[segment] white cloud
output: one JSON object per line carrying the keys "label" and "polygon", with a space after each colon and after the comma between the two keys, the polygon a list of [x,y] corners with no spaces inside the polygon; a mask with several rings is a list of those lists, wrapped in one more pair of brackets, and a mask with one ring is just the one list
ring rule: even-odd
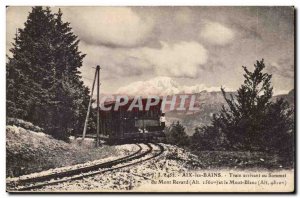
{"label": "white cloud", "polygon": [[208,58],[207,51],[202,45],[196,42],[182,42],[171,45],[168,44],[161,41],[162,47],[161,49],[144,48],[145,57],[155,65],[155,70],[158,75],[162,75],[180,77],[196,77],[198,73],[199,69],[199,65],[205,64]]}
{"label": "white cloud", "polygon": [[221,24],[220,23],[207,21],[204,26],[200,33],[200,37],[213,44],[218,45],[223,45],[227,44],[231,41],[232,41],[235,35],[234,31],[227,27]]}
{"label": "white cloud", "polygon": [[147,47],[131,48],[111,48],[103,46],[90,45],[82,42],[80,44],[80,49],[82,52],[87,54],[84,64],[89,66],[98,64],[102,65],[106,68],[106,72],[111,76],[133,76],[147,74],[153,74],[158,76],[189,77],[196,78],[200,69],[199,65],[206,63],[208,57],[206,49],[200,44],[196,42],[181,42],[172,45],[162,42],[162,48],[151,48]]}
{"label": "white cloud", "polygon": [[[289,63],[279,64],[278,59],[282,57],[293,59],[294,55],[293,16],[290,11],[282,8],[276,9],[271,8],[267,13],[264,8],[247,9],[239,8],[198,7],[193,8],[187,7],[137,7],[133,8],[123,7],[112,8],[108,7],[62,7],[64,22],[70,22],[76,35],[88,45],[81,42],[80,49],[88,55],[84,60],[83,75],[90,78],[94,77],[94,70],[92,66],[99,64],[103,66],[101,77],[107,75],[107,79],[101,79],[108,84],[102,87],[108,87],[112,85],[112,90],[123,84],[136,80],[162,75],[184,77],[195,77],[198,70],[198,78],[186,79],[191,84],[196,84],[200,81],[212,85],[228,84],[233,87],[238,87],[242,81],[240,65],[252,66],[258,55],[263,56],[267,62],[278,62],[278,65],[267,65],[267,71],[273,73],[273,85],[279,90],[287,90],[292,89],[294,84],[293,65]],[[7,37],[6,44],[8,50],[11,46],[16,29],[23,27],[31,7],[12,7],[7,8],[7,26],[6,33]],[[236,40],[232,47],[212,48],[209,44],[218,46],[227,44]],[[197,40],[208,45],[209,54]],[[257,18],[251,11],[266,13]],[[159,49],[156,41],[167,41]],[[284,17],[278,17],[274,20],[266,16],[281,16],[283,13]],[[256,28],[266,23],[270,24],[264,28]],[[59,7],[50,7],[56,13]],[[129,47],[131,48],[118,48],[118,46]],[[206,62],[208,54],[211,59]],[[273,50],[267,50],[269,45]],[[240,47],[245,44],[247,48]],[[259,38],[259,44],[255,41]],[[184,40],[189,42],[180,42]],[[106,44],[105,46],[99,44]]]}
{"label": "white cloud", "polygon": [[153,21],[147,18],[142,18],[135,13],[131,8],[125,7],[66,7],[62,9],[66,21],[70,21],[72,26],[74,30],[79,36],[79,38],[89,43],[98,44],[102,44],[118,46],[123,46],[127,47],[139,45],[147,40],[152,30],[153,26]]}
{"label": "white cloud", "polygon": [[84,60],[82,71],[85,76],[92,76],[93,70],[91,67],[99,64],[103,66],[105,72],[103,72],[103,77],[111,78],[128,77],[132,76],[141,75],[144,73],[148,73],[152,71],[153,67],[147,58],[145,58],[142,52],[142,48],[112,48],[104,46],[96,45],[89,45],[84,42],[80,42],[80,46],[79,48],[82,52],[87,54]]}

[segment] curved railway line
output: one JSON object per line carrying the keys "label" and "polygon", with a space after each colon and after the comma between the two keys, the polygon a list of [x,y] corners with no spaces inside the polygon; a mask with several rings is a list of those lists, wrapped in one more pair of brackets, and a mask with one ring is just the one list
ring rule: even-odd
{"label": "curved railway line", "polygon": [[[159,156],[164,152],[164,148],[162,145],[154,143],[145,143],[148,149],[144,150],[140,144],[136,144],[139,148],[137,151],[127,156],[114,160],[108,162],[100,163],[98,164],[65,171],[57,173],[52,173],[48,175],[40,176],[32,178],[20,179],[20,180],[7,183],[7,186],[16,192],[21,191],[28,191],[41,188],[45,186],[53,185],[65,182],[74,180],[78,180],[95,175],[135,165],[150,160]],[[155,150],[152,144],[159,148],[159,151]]]}

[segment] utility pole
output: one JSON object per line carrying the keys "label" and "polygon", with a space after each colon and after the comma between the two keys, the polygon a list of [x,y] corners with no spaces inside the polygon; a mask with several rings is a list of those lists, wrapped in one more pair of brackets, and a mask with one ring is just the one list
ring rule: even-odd
{"label": "utility pole", "polygon": [[85,137],[87,128],[88,120],[90,112],[91,106],[93,95],[95,82],[97,77],[98,71],[97,69],[96,69],[94,78],[91,92],[91,95],[89,103],[86,117],[83,131],[82,140],[83,141]]}
{"label": "utility pole", "polygon": [[100,115],[99,100],[100,84],[100,69],[101,69],[99,65],[97,65],[96,70],[98,74],[97,79],[97,133],[96,146],[98,147],[100,144]]}
{"label": "utility pole", "polygon": [[93,82],[91,93],[91,95],[89,103],[86,117],[83,131],[82,140],[83,141],[85,137],[87,128],[90,111],[93,97],[94,89],[96,80],[97,78],[97,109],[96,107],[97,113],[97,128],[96,145],[97,147],[101,145],[100,142],[100,107],[99,107],[100,102],[99,97],[100,99],[100,69],[101,69],[99,65],[97,65]]}

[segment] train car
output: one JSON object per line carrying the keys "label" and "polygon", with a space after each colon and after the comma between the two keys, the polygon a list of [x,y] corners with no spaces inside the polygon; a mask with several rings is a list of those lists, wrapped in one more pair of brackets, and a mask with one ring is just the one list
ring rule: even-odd
{"label": "train car", "polygon": [[132,99],[125,105],[121,106],[115,110],[114,109],[116,103],[114,102],[105,103],[105,107],[111,107],[111,110],[107,111],[100,110],[101,124],[101,134],[107,138],[107,142],[111,144],[120,143],[145,142],[164,142],[165,137],[163,130],[165,128],[161,125],[159,120],[162,113],[161,108],[162,100],[159,100],[158,105],[150,106],[149,110],[144,110],[148,99],[141,99],[143,108],[142,110],[137,107],[130,109],[130,104],[132,103]]}

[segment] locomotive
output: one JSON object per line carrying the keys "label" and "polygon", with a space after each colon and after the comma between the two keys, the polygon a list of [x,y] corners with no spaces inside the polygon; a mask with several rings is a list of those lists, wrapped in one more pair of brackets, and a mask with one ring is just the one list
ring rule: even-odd
{"label": "locomotive", "polygon": [[105,107],[111,107],[110,110],[100,110],[101,136],[110,144],[121,143],[144,142],[164,142],[165,138],[164,129],[164,125],[161,125],[160,121],[160,117],[162,113],[161,108],[162,101],[160,98],[158,104],[150,106],[150,107],[147,111],[145,107],[148,99],[141,99],[143,108],[142,110],[138,107],[129,108],[132,101],[132,98],[126,105],[121,106],[116,110],[114,108],[117,102],[113,101],[105,103]]}

